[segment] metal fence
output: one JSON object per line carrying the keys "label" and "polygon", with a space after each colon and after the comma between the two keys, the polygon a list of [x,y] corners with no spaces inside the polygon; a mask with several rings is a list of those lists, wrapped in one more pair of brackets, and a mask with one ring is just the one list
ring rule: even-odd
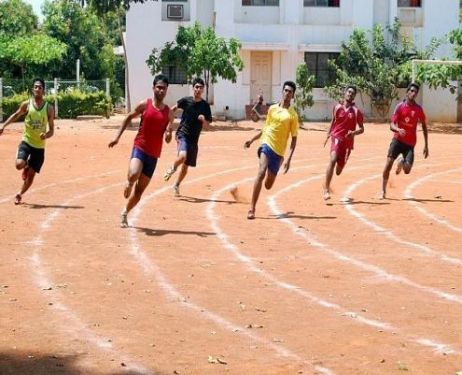
{"label": "metal fence", "polygon": [[[110,82],[109,78],[102,80],[66,80],[55,78],[53,81],[45,80],[45,95],[50,95],[54,97],[55,114],[58,118],[59,105],[58,96],[59,92],[68,92],[74,90],[78,90],[82,92],[89,93],[101,91],[105,92],[106,96],[110,97]],[[19,79],[0,78],[0,122],[4,122],[2,106],[3,99],[19,94],[29,92],[31,88],[31,84],[30,80],[26,81]]]}

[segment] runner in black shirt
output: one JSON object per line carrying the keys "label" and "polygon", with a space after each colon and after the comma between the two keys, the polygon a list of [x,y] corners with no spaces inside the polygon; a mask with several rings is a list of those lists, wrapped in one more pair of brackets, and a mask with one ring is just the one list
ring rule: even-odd
{"label": "runner in black shirt", "polygon": [[164,175],[164,180],[167,182],[181,164],[181,169],[176,182],[174,186],[175,196],[180,196],[179,186],[185,177],[189,166],[195,167],[196,165],[198,150],[198,142],[200,134],[203,128],[207,130],[212,119],[210,106],[202,97],[204,86],[204,81],[200,78],[193,79],[193,96],[181,98],[171,110],[182,109],[183,111],[179,127],[176,133],[178,156],[173,165],[168,168]]}

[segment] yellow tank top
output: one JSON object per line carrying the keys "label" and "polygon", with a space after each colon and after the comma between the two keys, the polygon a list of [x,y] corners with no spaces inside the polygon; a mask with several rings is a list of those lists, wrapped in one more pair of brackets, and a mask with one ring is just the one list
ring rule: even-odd
{"label": "yellow tank top", "polygon": [[33,99],[30,99],[28,108],[28,112],[25,118],[25,125],[23,137],[23,141],[33,147],[41,149],[45,148],[45,140],[40,139],[40,133],[47,133],[48,117],[48,103],[45,101],[41,108],[36,108],[33,103]]}

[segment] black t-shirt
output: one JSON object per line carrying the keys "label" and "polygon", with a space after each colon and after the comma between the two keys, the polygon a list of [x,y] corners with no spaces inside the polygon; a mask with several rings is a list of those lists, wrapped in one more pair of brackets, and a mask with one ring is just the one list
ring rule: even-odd
{"label": "black t-shirt", "polygon": [[202,129],[202,122],[197,119],[202,114],[208,122],[212,122],[212,118],[210,106],[205,100],[203,100],[196,102],[191,96],[182,98],[177,103],[177,107],[183,110],[183,112],[178,130],[176,134],[183,137],[187,140],[191,142],[197,143]]}

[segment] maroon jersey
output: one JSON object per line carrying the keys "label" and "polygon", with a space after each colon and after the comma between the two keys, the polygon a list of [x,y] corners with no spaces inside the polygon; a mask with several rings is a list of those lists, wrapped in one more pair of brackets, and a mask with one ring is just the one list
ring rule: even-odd
{"label": "maroon jersey", "polygon": [[413,147],[416,143],[417,139],[416,135],[418,122],[422,123],[425,122],[425,114],[421,106],[415,103],[411,104],[407,103],[407,101],[403,101],[396,106],[391,122],[397,124],[398,128],[405,129],[406,133],[404,136],[398,135],[400,134],[395,131],[394,138],[403,143]]}
{"label": "maroon jersey", "polygon": [[334,108],[333,113],[333,117],[334,121],[330,132],[331,136],[336,139],[340,142],[345,142],[347,147],[351,149],[353,148],[354,137],[346,138],[346,136],[349,130],[354,131],[356,128],[357,123],[363,123],[363,114],[354,104],[348,107],[342,104],[337,104]]}
{"label": "maroon jersey", "polygon": [[139,129],[134,141],[134,146],[138,148],[148,155],[156,158],[160,158],[163,142],[163,135],[169,122],[169,108],[166,104],[161,111],[153,106],[151,97],[149,98],[145,109],[142,115]]}

